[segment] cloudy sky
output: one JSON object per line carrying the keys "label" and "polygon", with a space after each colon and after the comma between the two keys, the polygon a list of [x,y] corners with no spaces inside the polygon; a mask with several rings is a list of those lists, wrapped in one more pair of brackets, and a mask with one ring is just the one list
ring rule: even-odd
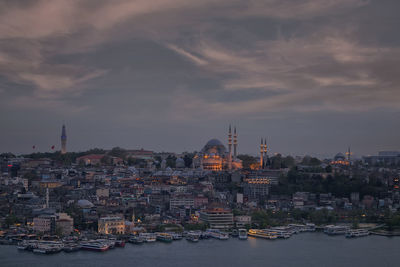
{"label": "cloudy sky", "polygon": [[347,149],[349,144],[356,155],[375,154],[378,150],[399,150],[400,112],[400,1],[394,0],[137,0],[90,1],[62,0],[28,1],[2,0],[0,6],[0,152],[30,153],[34,144],[39,151],[49,151],[52,144],[59,150],[61,126],[65,121],[68,138],[68,150],[79,151],[94,147],[109,148],[116,146],[178,152],[198,150],[211,138],[218,138],[225,142],[227,128],[230,123],[237,126],[239,137],[239,152],[257,154],[260,137],[267,137],[272,151],[296,155],[310,154],[328,156]]}

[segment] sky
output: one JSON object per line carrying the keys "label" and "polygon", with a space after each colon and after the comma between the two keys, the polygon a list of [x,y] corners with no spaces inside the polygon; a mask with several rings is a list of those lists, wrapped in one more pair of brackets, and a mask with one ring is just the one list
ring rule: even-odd
{"label": "sky", "polygon": [[100,0],[79,1],[75,0],[1,0],[0,6],[0,152],[31,153],[33,144],[41,152],[50,151],[53,144],[59,150],[62,123],[66,123],[68,151],[82,151],[93,147],[108,148],[118,146],[129,149],[146,149],[175,152],[200,150],[209,139],[217,138],[226,143],[229,124],[236,125],[238,133],[238,152],[257,155],[261,138],[267,138],[270,151],[294,155],[312,155],[327,157],[346,150],[349,145],[355,155],[377,154],[380,150],[400,150],[398,134],[400,130],[400,15],[400,1],[396,0],[117,0],[110,1]]}

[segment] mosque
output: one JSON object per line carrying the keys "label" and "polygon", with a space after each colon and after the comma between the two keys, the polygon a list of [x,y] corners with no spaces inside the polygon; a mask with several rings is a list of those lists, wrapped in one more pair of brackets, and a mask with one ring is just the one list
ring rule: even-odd
{"label": "mosque", "polygon": [[[231,126],[229,126],[228,139],[228,151],[220,140],[216,139],[212,139],[208,141],[201,151],[194,156],[193,161],[193,168],[200,168],[204,170],[218,171],[227,170],[242,169],[242,161],[237,158],[237,136],[236,127],[234,127],[233,136],[232,140],[232,133]],[[232,144],[233,146],[233,154],[232,151]]]}

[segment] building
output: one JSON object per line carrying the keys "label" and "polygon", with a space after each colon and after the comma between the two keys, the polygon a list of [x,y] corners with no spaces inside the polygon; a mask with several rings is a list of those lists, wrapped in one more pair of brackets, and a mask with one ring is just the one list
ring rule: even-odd
{"label": "building", "polygon": [[188,207],[193,208],[194,206],[194,198],[192,197],[175,197],[170,199],[170,210],[172,210],[176,209],[180,207]]}
{"label": "building", "polygon": [[67,138],[66,133],[66,129],[65,125],[62,126],[61,143],[61,154],[66,154],[67,150],[66,148]]}
{"label": "building", "polygon": [[400,151],[380,151],[377,156],[367,156],[363,157],[363,162],[369,165],[381,164],[386,165],[399,165],[400,163]]}
{"label": "building", "polygon": [[213,209],[208,209],[200,212],[200,216],[199,217],[200,221],[201,221],[208,224],[210,228],[215,229],[229,229],[233,227],[233,215],[231,211],[227,209],[219,208],[211,208]]}
{"label": "building", "polygon": [[143,159],[146,160],[152,160],[154,156],[154,152],[152,151],[141,149],[139,150],[128,150],[126,151],[127,155],[127,158]]}
{"label": "building", "polygon": [[331,162],[331,165],[339,165],[346,166],[350,165],[350,161],[347,159],[346,158],[344,154],[342,153],[337,153],[334,158]]}
{"label": "building", "polygon": [[256,170],[258,171],[253,171],[249,173],[243,182],[244,195],[250,199],[258,199],[267,197],[269,194],[269,189],[271,185],[278,184],[278,181],[280,173],[279,171],[271,170]]}
{"label": "building", "polygon": [[110,189],[108,188],[97,188],[96,191],[96,196],[99,198],[109,198],[109,193]]}
{"label": "building", "polygon": [[124,234],[125,232],[125,224],[124,219],[118,216],[110,216],[106,217],[101,217],[98,221],[98,233],[103,234]]}
{"label": "building", "polygon": [[36,232],[52,234],[55,234],[56,230],[56,216],[54,215],[41,215],[39,216],[34,218],[33,221],[33,230]]}
{"label": "building", "polygon": [[101,160],[103,159],[104,155],[102,154],[89,154],[91,155],[87,155],[79,157],[76,159],[76,163],[80,164],[89,165],[96,165],[101,164]]}
{"label": "building", "polygon": [[236,227],[241,228],[246,226],[247,225],[251,225],[251,216],[245,215],[241,215],[239,216],[235,216],[234,219]]}
{"label": "building", "polygon": [[217,171],[237,169],[242,169],[242,161],[237,158],[237,138],[236,127],[234,128],[233,139],[233,155],[232,152],[232,133],[231,126],[229,126],[228,137],[228,151],[221,141],[217,139],[213,139],[209,140],[203,148],[193,159],[193,168],[200,168],[204,170]]}
{"label": "building", "polygon": [[59,230],[60,232],[63,236],[67,236],[71,234],[72,233],[74,228],[73,226],[74,222],[72,217],[65,213],[57,213],[56,216],[56,229],[57,233]]}

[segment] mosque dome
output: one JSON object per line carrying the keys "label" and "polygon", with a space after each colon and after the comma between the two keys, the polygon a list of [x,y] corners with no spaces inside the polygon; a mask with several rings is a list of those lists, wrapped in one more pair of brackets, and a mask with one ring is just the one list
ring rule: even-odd
{"label": "mosque dome", "polygon": [[334,160],[337,161],[341,160],[345,160],[345,157],[343,153],[339,153],[335,155]]}
{"label": "mosque dome", "polygon": [[185,166],[185,161],[181,158],[177,158],[175,162],[176,166],[176,168],[184,168]]}
{"label": "mosque dome", "polygon": [[77,205],[81,208],[92,208],[94,206],[93,203],[92,203],[89,201],[85,199],[80,199],[82,200],[78,200]]}
{"label": "mosque dome", "polygon": [[201,152],[205,153],[206,154],[214,154],[221,155],[225,154],[226,150],[225,146],[224,146],[220,140],[216,139],[210,139],[203,148]]}

